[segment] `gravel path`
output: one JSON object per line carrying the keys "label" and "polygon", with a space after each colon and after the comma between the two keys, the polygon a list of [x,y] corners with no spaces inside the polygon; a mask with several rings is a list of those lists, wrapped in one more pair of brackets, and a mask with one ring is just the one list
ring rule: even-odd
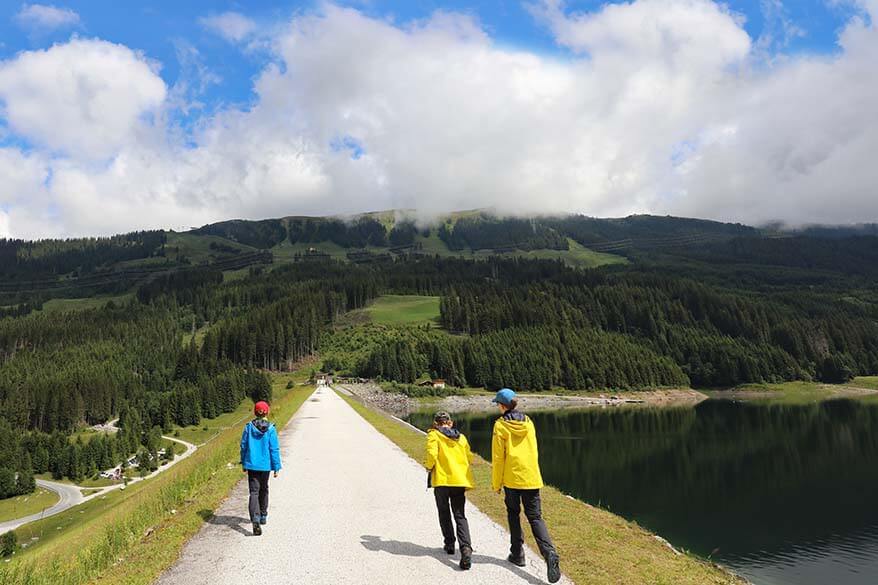
{"label": "gravel path", "polygon": [[247,514],[246,482],[240,482],[196,537],[187,544],[179,561],[158,580],[159,585],[238,585],[242,583],[389,584],[437,583],[450,578],[456,583],[491,584],[545,583],[545,565],[537,554],[529,553],[526,569],[507,564],[508,532],[469,504],[468,515],[474,544],[473,569],[464,573],[457,568],[458,557],[444,554],[432,492],[426,490],[426,472],[402,451],[373,428],[330,389],[319,389],[301,408],[280,437],[284,466],[279,478],[271,480],[271,500],[268,524],[262,537],[253,537]]}

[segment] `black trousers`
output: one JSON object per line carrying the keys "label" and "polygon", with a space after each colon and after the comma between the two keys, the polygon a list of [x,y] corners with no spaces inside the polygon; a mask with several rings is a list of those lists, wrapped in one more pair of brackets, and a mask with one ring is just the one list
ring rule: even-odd
{"label": "black trousers", "polygon": [[[445,546],[453,546],[455,542],[455,524],[457,540],[461,549],[465,547],[472,548],[468,522],[465,515],[465,506],[466,502],[465,487],[454,487],[440,486],[434,488],[434,494],[438,511],[440,524]],[[454,519],[454,526],[452,522],[452,514]]]}
{"label": "black trousers", "polygon": [[258,471],[248,470],[249,498],[249,511],[251,522],[259,524],[260,516],[267,516],[268,512],[269,494],[269,479],[271,471]]}
{"label": "black trousers", "polygon": [[520,517],[522,507],[531,527],[534,538],[543,557],[547,559],[550,554],[557,554],[553,543],[541,514],[541,501],[539,489],[522,490],[506,487],[505,492],[505,501],[511,538],[511,546],[510,551],[513,556],[520,557],[523,553],[523,535]]}

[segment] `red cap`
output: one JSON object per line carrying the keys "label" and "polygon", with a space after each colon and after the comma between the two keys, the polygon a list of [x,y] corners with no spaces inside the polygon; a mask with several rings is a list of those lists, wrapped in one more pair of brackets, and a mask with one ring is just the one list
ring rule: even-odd
{"label": "red cap", "polygon": [[264,416],[270,413],[270,407],[268,403],[264,401],[258,401],[254,406],[254,414],[258,416]]}

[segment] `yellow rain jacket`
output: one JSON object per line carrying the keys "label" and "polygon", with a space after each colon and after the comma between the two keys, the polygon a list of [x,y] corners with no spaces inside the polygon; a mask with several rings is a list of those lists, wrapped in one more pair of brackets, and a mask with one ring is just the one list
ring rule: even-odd
{"label": "yellow rain jacket", "polygon": [[466,437],[455,430],[449,434],[458,436],[453,438],[436,429],[431,429],[427,434],[426,457],[423,466],[431,471],[431,486],[464,487],[469,489],[474,487],[474,481],[470,466],[472,459],[471,449]]}
{"label": "yellow rain jacket", "polygon": [[492,447],[492,486],[495,491],[503,487],[519,489],[538,489],[543,487],[538,458],[538,450],[535,426],[527,416],[515,411],[512,417],[500,418],[494,424]]}

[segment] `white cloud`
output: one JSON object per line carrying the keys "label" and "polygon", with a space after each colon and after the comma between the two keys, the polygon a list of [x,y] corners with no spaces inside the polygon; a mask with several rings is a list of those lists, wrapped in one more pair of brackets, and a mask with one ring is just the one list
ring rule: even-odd
{"label": "white cloud", "polygon": [[[189,136],[174,127],[169,110],[191,105],[186,88],[168,91],[145,58],[115,44],[77,40],[0,63],[0,93],[11,130],[45,146],[31,163],[42,169],[13,182],[6,229],[17,235],[95,234],[142,228],[193,225],[234,217],[260,218],[299,213],[341,213],[395,207],[438,211],[487,206],[510,212],[581,212],[603,216],[649,211],[753,222],[781,219],[795,222],[876,220],[874,151],[878,150],[878,80],[871,73],[878,56],[878,32],[869,18],[855,17],[840,35],[838,52],[831,56],[791,56],[775,62],[762,59],[737,15],[711,0],[637,0],[585,13],[568,13],[560,2],[545,1],[534,10],[571,54],[557,58],[497,45],[479,24],[466,16],[444,13],[416,23],[396,24],[330,5],[320,13],[295,16],[272,40],[273,62],[255,80],[256,101],[245,110],[231,108],[204,115]],[[66,83],[64,75],[72,68],[82,83]]]}
{"label": "white cloud", "polygon": [[221,36],[229,42],[237,43],[245,40],[249,37],[256,31],[257,27],[256,23],[248,17],[236,12],[229,11],[220,14],[199,18],[199,24],[205,28]]}
{"label": "white cloud", "polygon": [[161,106],[166,96],[166,86],[152,66],[140,55],[124,46],[101,41],[74,38],[70,42],[42,50],[21,53],[11,60],[0,62],[0,101],[3,115],[12,131],[50,150],[61,151],[74,158],[111,156],[145,125],[144,118]]}
{"label": "white cloud", "polygon": [[50,170],[46,160],[39,155],[26,155],[16,148],[0,148],[0,224],[0,237],[49,235],[57,233],[56,228],[46,215],[50,207],[51,199],[46,188]]}
{"label": "white cloud", "polygon": [[80,23],[80,16],[74,11],[67,8],[59,8],[51,5],[31,4],[23,4],[21,8],[15,17],[16,22],[23,28],[35,32],[46,32],[62,28],[68,28],[76,26]]}
{"label": "white cloud", "polygon": [[[872,162],[878,145],[878,113],[871,104],[878,103],[878,80],[869,72],[878,58],[878,30],[859,21],[853,21],[840,36],[841,55],[836,57],[809,57],[786,61],[783,65],[759,72],[739,84],[723,103],[724,122],[736,130],[723,139],[704,144],[690,173],[680,179],[687,193],[672,209],[677,212],[753,222],[777,219],[797,223],[819,222],[838,223],[878,220],[878,201],[875,190],[878,179],[878,167]],[[723,124],[718,116],[715,124]]]}

